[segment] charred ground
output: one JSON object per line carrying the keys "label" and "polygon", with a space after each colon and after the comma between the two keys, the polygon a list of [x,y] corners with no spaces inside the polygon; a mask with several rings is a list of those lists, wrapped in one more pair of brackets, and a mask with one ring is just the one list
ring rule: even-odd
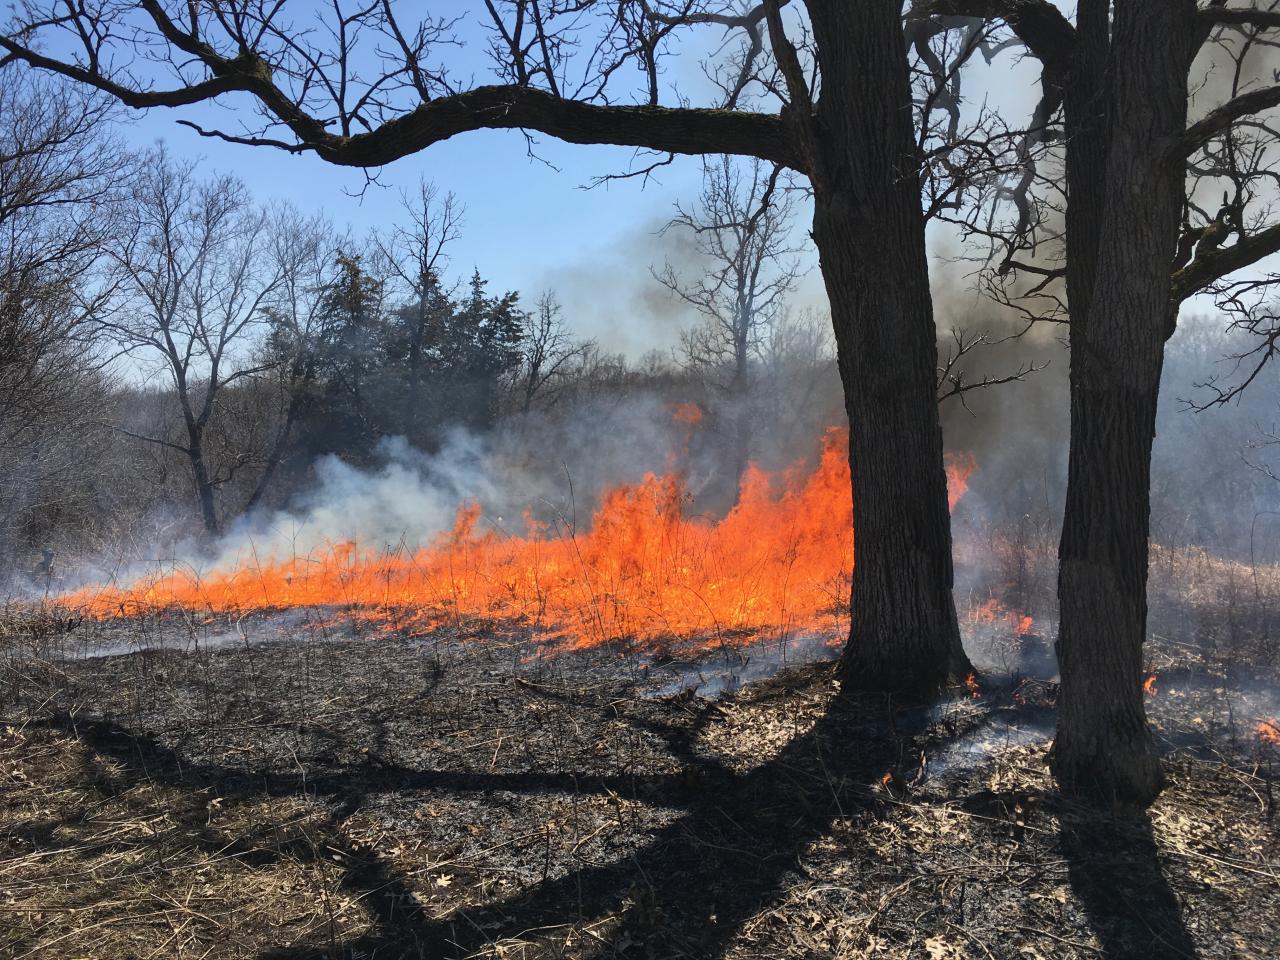
{"label": "charred ground", "polygon": [[[681,689],[700,678],[720,682],[743,657],[725,652],[692,663],[613,649],[548,657],[516,627],[469,621],[417,637],[353,631],[327,611],[228,620],[158,617],[91,625],[32,616],[5,621],[0,949],[15,957],[856,957],[1268,957],[1280,950],[1280,850],[1271,767],[1277,749],[1258,742],[1243,706],[1274,677],[1255,663],[1204,654],[1204,644],[1153,643],[1161,689],[1150,708],[1169,761],[1170,787],[1148,814],[1103,813],[1057,795],[1043,765],[1052,718],[1052,683],[994,684],[931,708],[839,696],[829,664],[808,664],[712,697]],[[1008,639],[988,628],[992,649]]]}

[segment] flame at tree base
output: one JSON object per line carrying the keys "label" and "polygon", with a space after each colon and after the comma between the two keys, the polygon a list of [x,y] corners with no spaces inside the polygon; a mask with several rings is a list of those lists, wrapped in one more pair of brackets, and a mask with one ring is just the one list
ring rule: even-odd
{"label": "flame at tree base", "polygon": [[[421,550],[370,551],[348,542],[306,558],[277,559],[201,576],[187,571],[146,579],[124,589],[86,589],[62,599],[100,620],[179,608],[221,614],[303,607],[338,607],[351,619],[390,629],[428,629],[462,618],[505,619],[527,624],[540,636],[568,648],[587,648],[622,640],[653,647],[684,639],[706,645],[747,643],[762,638],[820,634],[838,643],[848,630],[848,589],[853,561],[853,523],[846,433],[835,429],[826,434],[817,468],[809,472],[793,469],[774,476],[751,466],[743,476],[737,505],[720,520],[683,516],[690,498],[680,474],[648,475],[641,482],[606,491],[587,531],[576,531],[564,523],[538,523],[526,515],[526,534],[515,537],[484,528],[478,505],[460,508],[454,527]],[[951,504],[958,500],[975,465],[968,459],[948,465]]]}

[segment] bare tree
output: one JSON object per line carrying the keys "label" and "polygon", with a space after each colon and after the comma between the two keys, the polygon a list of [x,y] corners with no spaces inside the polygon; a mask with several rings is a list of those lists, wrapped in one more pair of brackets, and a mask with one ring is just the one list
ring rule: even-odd
{"label": "bare tree", "polygon": [[[1276,143],[1273,112],[1280,104],[1280,84],[1244,68],[1247,53],[1271,46],[1267,32],[1280,29],[1280,3],[1249,7],[1142,0],[1081,2],[1073,22],[1048,0],[939,0],[916,4],[912,15],[940,23],[954,14],[979,14],[1007,24],[1044,66],[1044,96],[1036,115],[1048,123],[1061,116],[1060,137],[1050,129],[1041,142],[1061,142],[1066,189],[1065,237],[1015,210],[1007,229],[986,231],[1008,250],[993,271],[998,275],[1031,274],[1037,296],[1049,278],[1064,277],[1068,304],[1055,304],[1052,319],[1062,319],[1067,305],[1071,346],[1071,448],[1059,572],[1061,698],[1052,764],[1060,781],[1144,804],[1160,792],[1162,773],[1145,716],[1141,684],[1142,650],[1146,629],[1151,454],[1165,342],[1176,328],[1179,306],[1195,292],[1210,290],[1223,306],[1268,323],[1249,298],[1275,281],[1273,276],[1240,280],[1236,272],[1280,249],[1280,224],[1267,225],[1275,176],[1264,158]],[[1226,97],[1188,124],[1192,63],[1221,43],[1231,49]],[[1064,240],[1060,266],[1047,270],[1018,256]],[[1208,192],[1206,180],[1228,193],[1213,215],[1195,200]]]}
{"label": "bare tree", "polygon": [[[99,310],[105,289],[97,273],[99,243],[110,233],[124,165],[119,147],[106,133],[103,123],[110,114],[110,102],[84,90],[20,70],[0,72],[0,566],[12,571],[18,567],[10,551],[49,541],[52,516],[75,517],[92,492],[85,475],[91,473],[101,415],[102,389],[91,322]],[[46,575],[51,569],[48,557],[43,562]]]}
{"label": "bare tree", "polygon": [[540,295],[533,312],[528,318],[521,347],[521,361],[512,383],[513,391],[520,413],[529,414],[537,407],[548,408],[556,405],[569,381],[581,369],[596,346],[593,341],[576,340],[564,322],[562,308],[553,291],[547,290]]}
{"label": "bare tree", "polygon": [[209,448],[209,428],[226,390],[239,382],[262,373],[270,363],[255,357],[249,344],[281,282],[281,266],[269,256],[266,213],[253,207],[243,183],[224,174],[202,182],[193,166],[174,163],[160,148],[145,157],[133,189],[119,242],[108,247],[119,275],[121,301],[100,326],[120,349],[171,383],[182,420],[181,438],[131,433],[138,439],[173,449],[187,458],[202,524],[209,534],[219,529],[216,490],[254,459],[250,451],[238,450],[217,458]]}
{"label": "bare tree", "polygon": [[270,259],[278,266],[278,283],[269,303],[262,308],[269,329],[261,355],[261,365],[272,373],[276,389],[275,434],[265,452],[260,473],[244,508],[250,514],[261,505],[288,451],[296,425],[310,403],[317,384],[324,337],[324,310],[326,294],[331,286],[341,244],[330,223],[323,216],[304,217],[291,207],[281,206],[271,212],[271,228],[267,234],[271,246]]}
{"label": "bare tree", "polygon": [[[0,39],[3,55],[93,85],[135,108],[176,107],[236,96],[254,101],[264,121],[257,129],[213,129],[185,120],[206,136],[318,156],[344,166],[377,167],[472,130],[506,129],[545,134],[570,142],[618,144],[656,152],[630,174],[640,176],[677,154],[742,154],[807,176],[814,198],[812,237],[822,261],[850,423],[850,459],[857,527],[852,630],[841,667],[846,687],[930,689],[967,671],[952,595],[951,537],[936,390],[937,350],[928,280],[922,185],[969,166],[947,160],[967,150],[964,136],[929,143],[923,154],[913,119],[947,109],[939,89],[923,102],[913,97],[913,75],[898,0],[764,0],[745,9],[730,0],[585,0],[571,3],[489,0],[475,8],[491,32],[491,83],[472,87],[459,82],[445,61],[458,40],[454,21],[445,16],[414,16],[393,2],[308,8],[319,24],[289,20],[297,6],[240,0],[210,5],[144,0],[139,3],[66,7],[52,0],[28,0]],[[707,67],[719,93],[697,108],[660,82],[668,55],[692,30],[731,30],[728,56]],[[983,48],[975,41],[955,54],[965,59]],[[944,82],[955,70],[944,61],[939,75]]]}
{"label": "bare tree", "polygon": [[770,431],[781,445],[781,457],[773,460],[785,462],[793,459],[792,445],[787,441],[797,436],[810,436],[830,425],[833,413],[840,407],[831,403],[832,379],[838,380],[835,370],[835,353],[829,319],[811,308],[788,314],[769,325],[768,337],[761,347],[761,381],[759,388],[767,422],[773,425]]}
{"label": "bare tree", "polygon": [[402,415],[404,433],[412,438],[419,434],[415,428],[422,412],[422,380],[425,363],[424,352],[431,341],[431,326],[447,303],[450,292],[444,288],[443,274],[448,264],[448,248],[460,235],[464,209],[452,192],[441,197],[435,185],[421,180],[415,193],[402,195],[401,201],[407,222],[394,227],[387,236],[378,238],[377,246],[386,264],[385,274],[400,285],[407,296],[403,310],[409,325],[407,364],[409,378]]}
{"label": "bare tree", "polygon": [[680,207],[667,229],[691,233],[695,251],[706,264],[693,279],[669,262],[655,275],[662,285],[701,315],[702,323],[681,335],[681,348],[686,365],[716,391],[729,412],[736,480],[746,468],[751,450],[752,418],[748,404],[752,383],[752,365],[758,361],[773,324],[785,313],[787,295],[793,290],[800,272],[799,252],[790,235],[794,213],[792,197],[780,181],[783,170],[754,158],[742,161],[728,155],[702,158],[703,186],[696,205],[690,209]]}
{"label": "bare tree", "polygon": [[90,283],[101,243],[110,232],[124,164],[119,147],[104,135],[103,123],[109,112],[109,102],[54,82],[12,70],[0,75],[0,409],[20,418],[36,413],[41,393],[62,378],[65,363],[79,364],[85,346],[72,344],[75,337],[89,334],[88,321],[101,306],[101,288]]}

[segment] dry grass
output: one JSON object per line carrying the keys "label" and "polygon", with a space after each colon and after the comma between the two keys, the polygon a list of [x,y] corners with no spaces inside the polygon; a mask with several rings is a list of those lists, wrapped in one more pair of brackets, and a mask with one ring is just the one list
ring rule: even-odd
{"label": "dry grass", "polygon": [[209,792],[153,783],[126,765],[92,750],[79,737],[9,726],[0,735],[0,764],[6,775],[0,818],[5,828],[5,857],[0,867],[5,922],[0,928],[0,953],[14,958],[83,956],[125,958],[203,956],[251,956],[270,948],[297,943],[339,942],[368,923],[355,894],[342,890],[343,865],[329,856],[330,817],[325,810],[301,798],[247,800],[227,804]]}

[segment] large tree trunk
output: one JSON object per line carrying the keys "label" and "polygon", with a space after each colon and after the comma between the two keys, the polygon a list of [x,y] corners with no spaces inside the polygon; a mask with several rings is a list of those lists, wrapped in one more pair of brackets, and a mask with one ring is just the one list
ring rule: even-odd
{"label": "large tree trunk", "polygon": [[897,1],[875,0],[852,3],[831,1],[809,4],[822,63],[823,98],[818,112],[825,137],[815,189],[814,236],[828,292],[849,421],[855,523],[851,634],[840,663],[846,688],[930,691],[969,669],[960,641],[954,604],[950,522],[935,381],[937,357],[906,58]]}
{"label": "large tree trunk", "polygon": [[[1183,161],[1176,145],[1185,127],[1190,40],[1195,14],[1194,0],[1124,0],[1117,4],[1108,57],[1097,56],[1105,47],[1106,2],[1095,0],[1081,6],[1082,39],[1096,88],[1066,99],[1080,143],[1068,140],[1070,206],[1068,264],[1071,305],[1071,432],[1068,486],[1059,559],[1060,632],[1057,646],[1062,680],[1057,735],[1051,760],[1060,782],[1121,801],[1147,804],[1158,794],[1164,781],[1144,711],[1141,671],[1147,609],[1150,466],[1170,292],[1170,275],[1183,195]],[[1104,67],[1110,88],[1099,97]]]}

